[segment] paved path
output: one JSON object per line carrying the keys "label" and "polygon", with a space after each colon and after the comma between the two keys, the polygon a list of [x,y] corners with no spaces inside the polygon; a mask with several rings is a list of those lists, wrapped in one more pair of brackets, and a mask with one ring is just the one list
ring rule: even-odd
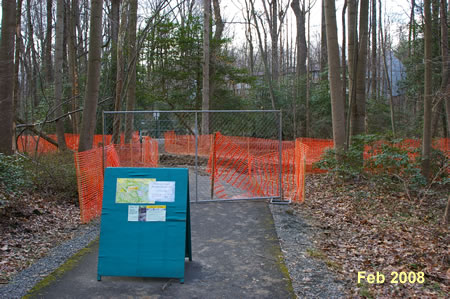
{"label": "paved path", "polygon": [[101,282],[96,281],[97,267],[98,244],[94,244],[91,252],[82,257],[76,266],[65,273],[50,285],[39,290],[32,294],[31,298],[234,298],[294,298],[291,284],[283,260],[271,213],[265,202],[215,202],[191,204],[193,259],[192,263],[186,260],[185,283],[181,285],[177,280],[146,278],[116,277],[103,277]]}

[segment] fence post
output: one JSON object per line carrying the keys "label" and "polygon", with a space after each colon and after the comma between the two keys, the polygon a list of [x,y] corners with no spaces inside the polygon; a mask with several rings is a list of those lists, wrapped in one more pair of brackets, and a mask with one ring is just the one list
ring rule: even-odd
{"label": "fence post", "polygon": [[195,112],[195,201],[198,202],[198,118],[198,114],[199,113]]}
{"label": "fence post", "polygon": [[213,150],[212,161],[212,165],[211,184],[211,200],[212,200],[214,196],[215,170],[216,151],[216,134],[218,133],[214,133],[213,135],[212,152]]}
{"label": "fence post", "polygon": [[105,144],[105,113],[106,112],[102,111],[102,147],[102,173],[104,178],[104,174],[106,166],[106,165]]}
{"label": "fence post", "polygon": [[282,112],[280,109],[279,114],[279,192],[280,200],[283,200],[283,196],[282,179]]}

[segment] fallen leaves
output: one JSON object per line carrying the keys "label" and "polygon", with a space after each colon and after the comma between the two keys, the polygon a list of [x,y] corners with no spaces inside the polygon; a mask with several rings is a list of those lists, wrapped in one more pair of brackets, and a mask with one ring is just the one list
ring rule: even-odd
{"label": "fallen leaves", "polygon": [[[320,229],[317,238],[318,249],[325,253],[329,259],[340,266],[332,268],[348,281],[348,296],[372,297],[444,297],[450,290],[449,270],[450,266],[450,240],[447,227],[442,226],[439,222],[445,207],[443,202],[431,197],[419,204],[408,199],[404,193],[396,193],[390,194],[377,189],[375,185],[361,181],[351,184],[330,183],[330,178],[325,175],[309,175],[306,179],[306,190],[307,194],[305,203],[296,207],[312,216]],[[425,272],[425,284],[392,284],[390,275],[392,271],[401,272]],[[357,283],[357,271],[372,273],[380,272],[386,276],[386,282],[382,284],[370,284],[362,285]]]}
{"label": "fallen leaves", "polygon": [[30,265],[36,260],[44,256],[54,247],[64,241],[73,237],[74,230],[80,225],[79,216],[79,209],[73,204],[73,200],[64,201],[56,199],[49,194],[40,194],[37,192],[31,194],[25,193],[10,200],[6,206],[0,206],[0,283],[7,283],[13,275],[22,270]]}

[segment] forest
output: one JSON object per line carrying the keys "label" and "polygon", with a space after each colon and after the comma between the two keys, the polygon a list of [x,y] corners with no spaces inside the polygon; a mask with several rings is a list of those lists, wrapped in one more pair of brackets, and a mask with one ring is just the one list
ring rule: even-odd
{"label": "forest", "polygon": [[[350,231],[357,236],[358,227],[373,224],[382,231],[410,225],[411,231],[396,255],[413,250],[403,261],[388,262],[389,254],[375,254],[362,240],[369,237],[364,228],[355,243],[369,251],[368,256],[377,260],[369,268],[424,271],[429,284],[419,290],[413,285],[398,288],[347,283],[348,294],[369,298],[386,295],[409,296],[441,296],[449,287],[448,226],[450,219],[449,175],[450,107],[448,0],[402,0],[395,4],[391,1],[373,0],[18,0],[3,0],[1,16],[0,66],[0,225],[4,233],[21,226],[19,219],[42,216],[44,204],[55,210],[70,204],[70,220],[59,218],[50,220],[79,227],[77,171],[73,159],[74,154],[96,149],[96,135],[104,134],[103,111],[258,110],[282,110],[280,141],[293,143],[297,140],[328,140],[332,146],[314,164],[315,173],[306,175],[306,202],[292,209],[307,211],[323,221],[325,227],[334,226],[346,230],[349,222],[354,225]],[[309,252],[310,257],[325,261],[332,270],[345,276],[369,266],[358,259],[356,253],[339,256],[338,246],[321,233],[319,249]],[[0,243],[2,257],[0,283],[6,283],[27,264],[16,257],[25,255],[31,261],[46,254],[47,250],[39,250],[39,256],[9,249],[22,241],[5,237]],[[131,143],[134,118],[115,118],[107,125],[111,127],[111,144]],[[32,137],[49,144],[54,154],[39,152],[37,144],[31,149],[21,144],[25,138]],[[202,114],[199,135],[215,134],[207,114]],[[226,123],[231,133],[242,129],[238,116]],[[70,236],[56,234],[48,241],[49,247]],[[68,142],[67,135],[79,136],[75,148]],[[418,258],[418,250],[429,253],[432,260]],[[408,244],[415,238],[428,241],[414,245]],[[246,137],[265,138],[264,133],[254,133]],[[333,237],[350,240],[342,232]],[[427,232],[418,237],[421,224]],[[178,113],[176,121],[187,122]],[[401,230],[396,230],[393,235],[402,235]],[[392,201],[402,202],[397,208]],[[185,127],[191,133],[197,129]]]}
{"label": "forest", "polygon": [[[233,33],[227,27],[236,26],[231,16],[225,16],[218,1],[212,1],[209,15],[204,15],[202,3],[194,1],[110,1],[98,4],[98,14],[93,16],[96,1],[29,1],[5,4],[3,23],[2,73],[3,79],[2,124],[2,152],[12,152],[8,141],[12,134],[27,134],[33,129],[45,134],[79,133],[83,136],[99,133],[100,111],[109,110],[278,109],[284,112],[283,133],[285,140],[299,137],[333,138],[333,131],[331,101],[332,79],[339,75],[337,100],[344,116],[339,116],[346,145],[352,136],[362,134],[387,134],[397,137],[421,138],[430,113],[430,122],[426,127],[432,137],[448,137],[448,50],[447,1],[431,1],[429,23],[425,14],[424,3],[413,1],[409,4],[409,23],[399,24],[380,1],[340,3],[335,16],[329,16],[330,25],[338,25],[341,36],[331,36],[337,44],[332,46],[327,40],[325,8],[313,11],[322,15],[311,15],[312,8],[326,4],[319,1],[242,1],[237,4],[242,15],[239,30],[245,32],[245,40],[233,41]],[[426,70],[430,70],[430,108],[424,98]],[[310,20],[321,17],[320,29],[314,36],[310,35]],[[429,45],[426,44],[426,23],[431,27]],[[57,145],[64,149],[64,140],[59,136]],[[329,55],[338,61],[329,61]]]}

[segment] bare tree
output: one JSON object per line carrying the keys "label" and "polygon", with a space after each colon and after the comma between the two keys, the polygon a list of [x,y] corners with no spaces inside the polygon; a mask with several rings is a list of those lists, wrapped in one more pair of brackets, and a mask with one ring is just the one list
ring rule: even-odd
{"label": "bare tree", "polygon": [[102,43],[102,22],[103,0],[91,0],[91,15],[90,17],[89,50],[87,80],[86,94],[85,95],[83,117],[81,125],[79,148],[78,147],[79,152],[88,150],[92,148],[93,139],[95,131],[96,123],[97,101],[98,103],[100,76],[101,49]]}
{"label": "bare tree", "polygon": [[[128,0],[123,0],[121,9],[120,18],[120,22],[118,34],[117,49],[117,66],[116,81],[115,96],[114,111],[120,111],[122,106],[122,93],[124,77],[124,64],[125,66],[124,58],[123,49],[125,45],[125,40],[127,24]],[[118,145],[120,136],[121,116],[118,114],[114,114],[113,126],[112,143]]]}
{"label": "bare tree", "polygon": [[[306,92],[304,80],[306,75],[306,66],[307,52],[305,30],[305,16],[306,14],[305,3],[303,0],[300,8],[300,0],[293,0],[291,3],[291,7],[296,17],[296,27],[297,31],[296,40],[297,54],[296,61],[297,59],[296,70],[296,77],[295,100],[306,99]],[[306,117],[305,132],[305,136],[307,136],[309,131],[309,103],[307,103]]]}
{"label": "bare tree", "polygon": [[[341,19],[342,29],[342,44],[341,59],[342,81],[342,99],[344,102],[344,107],[347,97],[347,72],[346,51],[346,24],[345,20],[347,7],[347,0],[344,0],[344,4],[343,6]],[[346,146],[348,146],[349,140],[347,135],[346,138]],[[349,129],[347,127],[346,131],[348,136]],[[347,126],[350,125],[348,121]]]}
{"label": "bare tree", "polygon": [[352,131],[351,126],[352,125],[351,118],[353,107],[355,102],[356,92],[356,80],[358,47],[357,30],[357,22],[358,0],[347,0],[347,32],[348,30],[347,39],[348,65],[348,79],[349,101],[349,113],[347,116],[347,125],[349,129],[347,133],[349,137]]}
{"label": "bare tree", "polygon": [[[56,31],[55,42],[55,72],[54,76],[55,82],[54,95],[55,113],[57,118],[63,114],[62,105],[63,79],[63,46],[64,24],[64,0],[57,0],[57,15],[55,33]],[[66,146],[64,134],[64,126],[63,119],[59,119],[56,123],[56,132],[59,149],[64,150],[66,149]]]}
{"label": "bare tree", "polygon": [[422,173],[428,180],[430,173],[430,165],[431,143],[432,127],[431,129],[432,105],[432,31],[431,4],[431,0],[424,0],[424,54],[425,65],[424,86],[424,120],[423,133],[422,156]]}
{"label": "bare tree", "polygon": [[248,44],[249,51],[248,56],[249,66],[251,75],[255,74],[254,73],[254,57],[253,38],[251,24],[251,19],[252,19],[251,15],[251,11],[249,5],[248,0],[245,0],[245,8],[246,6],[244,17],[246,24],[246,40]]}
{"label": "bare tree", "polygon": [[47,0],[46,11],[46,19],[47,23],[46,26],[46,32],[44,44],[44,52],[45,50],[44,57],[44,67],[47,83],[51,83],[53,80],[52,54],[52,29],[53,23],[52,16],[53,4],[53,0]]}
{"label": "bare tree", "polygon": [[272,77],[269,65],[268,58],[267,50],[264,46],[265,44],[263,41],[261,34],[261,28],[263,28],[263,22],[260,16],[258,16],[255,9],[254,0],[250,0],[250,4],[253,17],[257,35],[259,48],[265,71],[264,72],[264,76],[269,87],[269,91],[272,107],[275,111],[276,103],[274,89],[273,84]]}
{"label": "bare tree", "polygon": [[120,19],[120,6],[121,0],[111,0],[111,9],[109,19],[110,24],[111,46],[111,60],[110,79],[112,83],[113,91],[113,97],[115,97],[115,87],[114,89],[117,73],[117,52],[118,48],[117,48]]}
{"label": "bare tree", "polygon": [[377,13],[376,2],[377,0],[372,0],[371,19],[371,55],[371,95],[372,99],[375,99],[377,94]]}
{"label": "bare tree", "polygon": [[345,145],[345,128],[344,103],[342,97],[341,86],[342,82],[340,76],[339,50],[337,34],[336,16],[335,9],[335,0],[330,0],[325,3],[326,26],[327,42],[328,53],[329,73],[332,113],[333,135],[335,148],[338,150],[344,149]]}
{"label": "bare tree", "polygon": [[[211,29],[210,25],[211,21],[211,0],[204,0],[203,3],[204,18],[203,27],[204,25],[203,33],[204,31],[203,38],[203,79],[202,99],[202,110],[209,110],[210,104],[210,41]],[[202,113],[202,125],[201,123],[202,134],[209,134],[209,113]]]}
{"label": "bare tree", "polygon": [[326,30],[325,9],[325,4],[326,0],[322,0],[321,3],[322,7],[321,18],[321,39],[320,60],[320,71],[322,74],[325,70],[327,66],[328,57],[327,56],[327,43]]}
{"label": "bare tree", "polygon": [[219,63],[218,57],[221,51],[222,37],[225,25],[221,17],[219,1],[217,0],[212,0],[213,4],[214,20],[215,26],[215,30],[213,38],[213,42],[210,46],[210,67],[209,76],[210,76],[209,83],[210,87],[209,94],[210,92],[209,100],[213,99],[214,91],[215,93],[216,83],[214,79],[216,74],[216,70]]}
{"label": "bare tree", "polygon": [[369,8],[368,4],[369,0],[360,0],[360,14],[358,46],[356,73],[355,84],[356,82],[355,91],[355,101],[352,112],[352,136],[365,133],[366,87],[366,72],[368,29],[368,12]]}
{"label": "bare tree", "polygon": [[446,7],[446,0],[441,0],[440,3],[441,27],[441,47],[442,63],[441,92],[440,90],[441,97],[445,102],[445,106],[447,122],[447,128],[446,137],[449,138],[450,136],[450,81],[449,77],[450,61],[448,55],[448,11],[450,7]]}
{"label": "bare tree", "polygon": [[[26,55],[29,57],[28,76],[27,80],[29,85],[31,102],[31,107],[32,109],[38,105],[40,99],[37,95],[37,72],[38,68],[36,51],[35,47],[34,38],[34,28],[32,16],[32,5],[31,0],[27,0],[27,10],[26,8],[27,16],[27,44]],[[33,112],[31,116],[33,117]]]}
{"label": "bare tree", "polygon": [[271,3],[271,25],[270,32],[272,49],[271,47],[272,61],[272,78],[274,82],[278,82],[279,78],[279,71],[278,48],[278,13],[277,0],[272,0]]}
{"label": "bare tree", "polygon": [[[79,81],[78,68],[77,57],[78,53],[76,45],[77,40],[76,35],[76,30],[78,14],[78,7],[79,5],[78,0],[72,0],[71,8],[67,7],[68,13],[68,45],[68,55],[69,73],[71,81],[71,90],[72,102],[71,108],[74,112],[78,107],[77,103],[80,92],[79,89]],[[79,116],[77,112],[71,116],[72,120],[72,130],[74,134],[77,134],[79,130]]]}
{"label": "bare tree", "polygon": [[[20,61],[22,58],[22,42],[21,29],[22,7],[22,0],[17,1],[16,19],[16,23],[15,46],[15,50],[14,73],[14,89],[13,110],[16,116],[19,110],[20,88],[19,75],[19,71]],[[13,135],[15,135],[16,127],[16,122],[14,118],[13,125]],[[15,142],[13,142],[14,151],[15,149]]]}
{"label": "bare tree", "polygon": [[380,40],[383,57],[382,56],[383,67],[384,71],[383,74],[386,80],[387,87],[389,94],[390,115],[391,121],[391,126],[392,134],[395,138],[396,134],[395,115],[393,99],[393,95],[391,78],[388,71],[386,55],[386,50],[387,46],[385,41],[386,39],[383,33],[383,26],[381,16],[382,7],[381,6],[381,0],[379,0],[379,28]]}
{"label": "bare tree", "polygon": [[15,1],[4,1],[2,3],[2,21],[0,47],[0,120],[0,152],[8,155],[13,153],[12,143],[13,139],[13,121],[14,113],[13,109],[14,75],[14,42],[16,23],[16,5]]}
{"label": "bare tree", "polygon": [[[137,19],[137,14],[138,0],[130,0],[129,12],[128,35],[128,42],[130,62],[129,63],[129,70],[128,74],[129,78],[127,89],[126,111],[133,111],[135,107],[136,89],[136,72],[137,48],[136,41]],[[134,114],[126,114],[125,133],[125,142],[128,143],[131,141],[134,124]]]}

